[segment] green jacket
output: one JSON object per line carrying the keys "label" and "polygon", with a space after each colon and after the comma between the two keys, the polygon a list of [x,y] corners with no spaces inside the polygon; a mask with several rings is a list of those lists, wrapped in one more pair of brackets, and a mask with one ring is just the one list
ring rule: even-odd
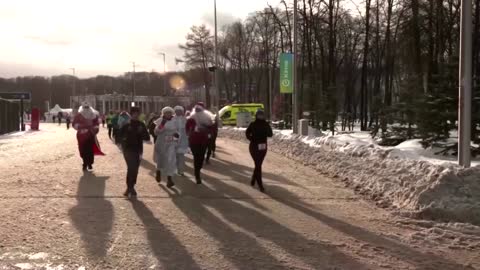
{"label": "green jacket", "polygon": [[112,120],[114,117],[114,115],[112,114],[108,114],[110,115],[107,115],[106,119],[107,125],[111,125],[112,124]]}

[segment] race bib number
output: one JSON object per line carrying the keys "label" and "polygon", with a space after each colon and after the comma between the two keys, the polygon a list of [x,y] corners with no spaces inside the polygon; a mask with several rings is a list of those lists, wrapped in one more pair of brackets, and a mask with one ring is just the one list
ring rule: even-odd
{"label": "race bib number", "polygon": [[165,142],[169,143],[174,141],[174,136],[166,136],[165,138]]}
{"label": "race bib number", "polygon": [[263,151],[265,151],[267,148],[267,144],[258,144],[258,150]]}

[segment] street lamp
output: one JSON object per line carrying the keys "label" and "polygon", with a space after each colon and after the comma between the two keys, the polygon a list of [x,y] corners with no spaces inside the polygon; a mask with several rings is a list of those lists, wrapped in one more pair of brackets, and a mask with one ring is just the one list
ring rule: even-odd
{"label": "street lamp", "polygon": [[293,108],[292,117],[293,125],[292,125],[294,133],[299,133],[298,126],[299,109],[298,102],[299,95],[298,91],[299,89],[297,81],[298,76],[297,72],[298,54],[297,47],[298,41],[298,9],[297,0],[294,0],[294,4],[293,25],[294,29],[293,30],[293,87],[293,93],[292,98]]}
{"label": "street lamp", "polygon": [[166,54],[162,52],[159,52],[158,54],[163,56],[164,68],[164,81],[163,79],[164,85],[164,94],[167,95],[167,82],[166,65]]}
{"label": "street lamp", "polygon": [[75,97],[76,93],[76,82],[75,78],[76,74],[75,73],[76,69],[74,68],[70,68],[70,71],[71,69],[73,74],[72,91],[72,97],[70,106],[71,106],[74,111],[76,107]]}
{"label": "street lamp", "polygon": [[132,77],[133,83],[132,96],[132,100],[131,107],[134,107],[135,105],[135,97],[136,91],[135,74],[135,70],[136,66],[135,62],[131,62],[133,66],[133,72]]}
{"label": "street lamp", "polygon": [[472,0],[461,0],[461,22],[460,45],[459,81],[459,109],[458,132],[458,159],[459,165],[467,168],[471,166],[471,153],[470,149],[471,137],[471,119],[472,85]]}
{"label": "street lamp", "polygon": [[215,94],[216,97],[214,101],[215,106],[216,110],[220,110],[220,92],[218,80],[218,41],[217,20],[217,15],[216,0],[214,0],[214,43],[215,65],[214,74]]}

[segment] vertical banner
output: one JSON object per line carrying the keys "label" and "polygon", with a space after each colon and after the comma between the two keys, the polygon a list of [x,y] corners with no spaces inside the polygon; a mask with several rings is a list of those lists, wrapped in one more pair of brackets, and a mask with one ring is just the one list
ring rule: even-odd
{"label": "vertical banner", "polygon": [[286,94],[292,94],[293,92],[293,54],[291,53],[281,53],[280,56],[280,92]]}

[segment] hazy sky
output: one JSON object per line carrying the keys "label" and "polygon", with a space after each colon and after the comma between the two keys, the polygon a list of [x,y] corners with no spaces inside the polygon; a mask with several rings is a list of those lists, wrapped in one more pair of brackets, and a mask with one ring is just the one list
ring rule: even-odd
{"label": "hazy sky", "polygon": [[[98,74],[117,75],[132,69],[130,62],[136,61],[139,71],[163,71],[163,58],[156,54],[161,51],[167,53],[167,70],[176,70],[174,57],[181,57],[183,53],[178,48],[178,44],[185,42],[185,37],[192,25],[204,23],[210,26],[213,22],[213,0],[138,0],[134,1],[116,0],[0,0],[0,76],[7,77],[22,75],[50,75],[72,73],[68,68],[75,67],[79,77],[86,77]],[[229,23],[237,19],[244,19],[249,13],[266,7],[267,2],[276,7],[280,0],[217,0],[217,8],[219,24]]]}

